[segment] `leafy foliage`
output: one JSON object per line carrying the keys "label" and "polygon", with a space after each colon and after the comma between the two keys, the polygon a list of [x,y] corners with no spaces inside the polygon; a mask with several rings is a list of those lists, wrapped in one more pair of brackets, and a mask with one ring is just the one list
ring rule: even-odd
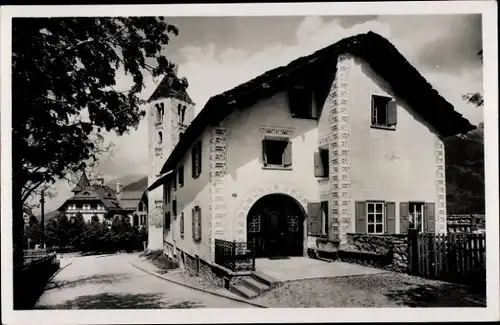
{"label": "leafy foliage", "polygon": [[485,201],[484,164],[484,124],[480,123],[477,129],[469,132],[464,136],[454,136],[444,140],[445,146],[446,177],[447,187],[447,210],[449,214],[476,213],[481,214],[485,214]]}
{"label": "leafy foliage", "polygon": [[[15,252],[17,264],[22,263],[21,247],[23,226],[21,221],[23,203],[45,184],[50,184],[72,172],[79,170],[88,162],[97,161],[97,156],[104,150],[102,130],[123,134],[137,127],[145,113],[140,107],[141,101],[139,95],[144,86],[144,74],[149,73],[154,77],[164,75],[171,80],[172,87],[187,89],[187,80],[177,78],[177,67],[162,54],[172,35],[178,35],[178,28],[167,23],[163,17],[116,17],[80,18],[13,18],[12,25],[12,146],[14,228]],[[132,78],[133,84],[128,90],[116,89],[118,68],[122,70]]]}
{"label": "leafy foliage", "polygon": [[109,225],[108,221],[100,222],[98,217],[94,216],[86,223],[81,215],[71,218],[68,223],[66,218],[62,217],[53,219],[49,222],[50,226],[46,230],[46,235],[51,240],[46,242],[51,246],[55,246],[63,250],[69,247],[82,252],[114,252],[122,250],[130,251],[143,249],[143,241],[147,241],[147,231],[145,227],[139,228],[132,226],[127,218],[117,218]]}
{"label": "leafy foliage", "polygon": [[[448,138],[444,140],[445,148],[445,152],[447,192],[447,212],[450,214],[465,214],[472,213],[485,214],[484,151],[484,124],[480,123],[476,129],[469,132],[465,135],[459,135]],[[483,93],[469,93],[462,96],[464,100],[482,110],[484,106]],[[483,51],[481,49],[478,53],[482,63],[483,59]]]}

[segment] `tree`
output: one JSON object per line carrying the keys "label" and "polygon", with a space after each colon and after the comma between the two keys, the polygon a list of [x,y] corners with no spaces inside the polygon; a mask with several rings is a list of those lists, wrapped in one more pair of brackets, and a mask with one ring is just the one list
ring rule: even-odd
{"label": "tree", "polygon": [[81,213],[79,211],[75,216],[71,218],[69,228],[68,230],[70,238],[70,245],[79,248],[85,231],[85,221]]}
{"label": "tree", "polygon": [[[462,96],[463,99],[468,102],[478,107],[483,107],[484,103],[484,101],[483,94],[479,92],[475,92],[473,93],[468,93]],[[477,53],[480,58],[481,62],[483,62],[483,50],[481,50]]]}
{"label": "tree", "polygon": [[[485,194],[484,171],[484,124],[480,123],[476,129],[471,131],[464,135],[458,135],[444,139],[445,149],[447,192],[447,209],[449,214],[465,214],[472,213],[485,214]],[[477,92],[464,95],[463,99],[481,109],[483,108],[484,102],[482,93]],[[482,49],[478,54],[482,62]]]}
{"label": "tree", "polygon": [[[126,17],[100,18],[13,18],[12,25],[12,140],[14,242],[14,265],[22,265],[22,208],[25,201],[45,184],[50,184],[85,166],[85,162],[94,160],[103,149],[99,145],[103,138],[102,131],[124,134],[137,126],[144,113],[140,106],[142,102],[139,98],[146,72],[155,77],[165,75],[178,90],[185,90],[188,86],[186,78],[177,78],[177,67],[162,54],[171,36],[179,34],[177,28],[167,23],[163,17]],[[132,77],[132,86],[127,90],[115,89],[119,68]]]}

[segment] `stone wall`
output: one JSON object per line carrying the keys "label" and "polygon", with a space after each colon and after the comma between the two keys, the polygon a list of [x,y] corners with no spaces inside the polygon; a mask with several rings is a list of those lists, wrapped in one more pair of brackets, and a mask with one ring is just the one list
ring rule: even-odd
{"label": "stone wall", "polygon": [[[196,258],[184,253],[185,258],[184,260],[185,270],[192,276],[199,276],[205,279],[219,287],[223,288],[229,285],[236,285],[241,281],[244,276],[232,275],[227,274],[223,269],[213,266],[202,259],[198,259],[199,265],[199,273],[198,271]],[[229,283],[225,282],[229,281]]]}
{"label": "stone wall", "polygon": [[[357,251],[363,251],[391,255],[391,261],[389,265],[381,266],[383,268],[391,271],[407,273],[408,242],[407,235],[400,234],[388,235],[356,234],[349,233],[351,234],[347,234],[347,243],[343,249]],[[350,259],[350,262],[354,262],[362,264],[370,264],[365,261],[359,260],[354,260]]]}

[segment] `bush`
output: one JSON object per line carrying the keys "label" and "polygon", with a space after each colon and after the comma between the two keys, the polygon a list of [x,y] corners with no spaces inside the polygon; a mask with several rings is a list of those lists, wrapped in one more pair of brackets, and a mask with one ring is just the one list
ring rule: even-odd
{"label": "bush", "polygon": [[[67,247],[74,247],[75,250],[86,253],[90,252],[103,253],[111,253],[123,250],[130,252],[137,250],[143,250],[143,241],[147,240],[147,230],[144,226],[140,229],[132,226],[127,218],[117,218],[110,226],[105,221],[101,223],[97,218],[93,218],[86,224],[80,216],[68,221],[63,217],[61,223],[57,222],[60,220],[54,220],[49,228],[51,244],[58,247],[58,251],[63,250]],[[58,235],[62,235],[60,239]]]}

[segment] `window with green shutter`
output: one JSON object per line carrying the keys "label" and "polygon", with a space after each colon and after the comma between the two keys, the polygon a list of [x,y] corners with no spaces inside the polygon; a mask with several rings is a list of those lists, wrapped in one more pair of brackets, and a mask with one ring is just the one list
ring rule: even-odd
{"label": "window with green shutter", "polygon": [[314,153],[314,163],[315,177],[329,177],[329,153],[327,149],[320,149],[319,151]]}
{"label": "window with green shutter", "polygon": [[401,202],[399,203],[400,209],[400,233],[403,234],[408,233],[408,230],[410,226],[409,223],[409,203],[407,202]]}
{"label": "window with green shutter", "polygon": [[328,201],[323,201],[321,202],[321,206],[322,226],[322,235],[328,236],[329,226],[329,214]]}
{"label": "window with green shutter", "polygon": [[321,207],[321,203],[317,202],[309,202],[308,205],[308,234],[314,236],[321,236],[322,234],[322,220]]}
{"label": "window with green shutter", "polygon": [[262,160],[263,166],[273,168],[291,168],[293,160],[292,153],[292,143],[288,137],[266,136],[262,141]]}
{"label": "window with green shutter", "polygon": [[201,239],[202,234],[201,219],[201,209],[199,206],[195,206],[192,210],[192,225],[193,229],[192,234],[194,240],[196,241],[200,241]]}
{"label": "window with green shutter", "polygon": [[429,233],[435,233],[435,203],[430,202],[426,202],[425,205],[424,213],[425,217],[424,216],[425,224],[425,231]]}
{"label": "window with green shutter", "polygon": [[193,178],[197,178],[201,174],[202,168],[202,145],[201,141],[199,141],[192,147],[191,151],[192,161],[192,176]]}
{"label": "window with green shutter", "polygon": [[390,97],[383,96],[377,95],[372,95],[371,122],[372,127],[377,127],[389,129],[395,129],[397,122],[397,105],[395,101]]}
{"label": "window with green shutter", "polygon": [[179,230],[182,237],[184,234],[184,212],[181,212],[180,219],[179,228],[180,228]]}
{"label": "window with green shutter", "polygon": [[178,177],[179,187],[183,187],[184,185],[184,167],[182,164],[179,168]]}

